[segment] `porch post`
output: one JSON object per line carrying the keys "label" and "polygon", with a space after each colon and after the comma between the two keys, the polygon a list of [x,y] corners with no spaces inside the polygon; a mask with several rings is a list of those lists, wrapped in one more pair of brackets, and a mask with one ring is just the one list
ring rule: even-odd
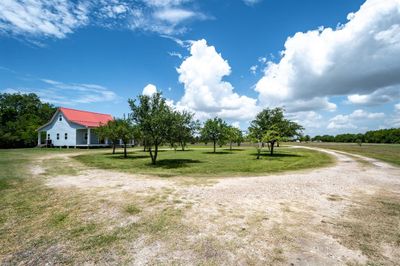
{"label": "porch post", "polygon": [[88,134],[87,140],[87,144],[89,148],[90,145],[90,134],[91,130],[89,127],[87,130],[87,136]]}
{"label": "porch post", "polygon": [[41,143],[41,131],[38,131],[38,142],[37,146],[40,147]]}

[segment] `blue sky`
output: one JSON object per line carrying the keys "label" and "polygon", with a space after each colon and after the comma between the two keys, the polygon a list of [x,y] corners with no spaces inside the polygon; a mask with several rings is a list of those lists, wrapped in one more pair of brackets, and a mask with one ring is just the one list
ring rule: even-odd
{"label": "blue sky", "polygon": [[196,113],[201,120],[218,115],[231,123],[245,128],[257,112],[266,107],[284,106],[289,117],[304,125],[308,134],[335,134],[345,132],[362,132],[367,130],[400,126],[400,2],[396,0],[330,0],[326,1],[306,0],[301,1],[293,0],[135,0],[68,1],[58,0],[5,0],[0,2],[0,92],[36,92],[44,100],[62,106],[107,113],[119,116],[130,111],[126,99],[159,89],[176,109],[187,109]]}

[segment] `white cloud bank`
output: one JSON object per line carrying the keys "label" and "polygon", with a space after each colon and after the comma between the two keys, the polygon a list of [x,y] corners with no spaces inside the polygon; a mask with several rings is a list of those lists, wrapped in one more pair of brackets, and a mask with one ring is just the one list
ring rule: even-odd
{"label": "white cloud bank", "polygon": [[190,49],[190,56],[185,59],[177,70],[179,74],[179,80],[184,86],[185,91],[183,96],[177,104],[178,107],[185,108],[195,112],[199,118],[206,118],[216,116],[227,119],[236,120],[244,120],[253,118],[258,109],[257,104],[257,100],[246,96],[242,96],[236,93],[231,83],[224,81],[223,78],[231,74],[231,69],[228,63],[216,50],[214,46],[209,46],[204,39],[192,42]]}
{"label": "white cloud bank", "polygon": [[285,105],[289,111],[326,109],[331,110],[335,109],[335,105],[329,102],[329,96],[340,95],[349,95],[348,101],[353,103],[366,104],[391,101],[394,95],[398,95],[400,79],[400,0],[367,0],[361,7],[359,11],[348,15],[348,22],[335,29],[326,28],[310,31],[304,33],[300,32],[287,39],[281,60],[277,63],[269,62],[265,70],[264,76],[257,82],[255,90],[259,93],[259,99],[262,105],[267,106]]}
{"label": "white cloud bank", "polygon": [[329,123],[327,127],[329,129],[354,129],[359,127],[359,125],[369,121],[367,120],[372,120],[381,119],[385,117],[385,114],[381,112],[377,113],[372,113],[365,111],[361,109],[358,109],[348,115],[338,115],[330,119]]}

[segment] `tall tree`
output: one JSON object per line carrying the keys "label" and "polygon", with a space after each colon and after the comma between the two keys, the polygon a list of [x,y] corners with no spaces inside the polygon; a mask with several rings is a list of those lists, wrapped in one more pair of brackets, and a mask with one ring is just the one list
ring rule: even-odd
{"label": "tall tree", "polygon": [[49,121],[57,109],[52,105],[48,103],[42,103],[37,95],[32,93],[30,94],[16,94],[2,93],[0,96],[0,148],[27,147],[32,147],[38,144],[37,141],[37,129],[41,126]]}
{"label": "tall tree", "polygon": [[205,122],[203,127],[201,130],[201,138],[205,141],[211,141],[213,144],[213,148],[214,154],[216,151],[216,144],[220,142],[220,144],[225,142],[227,138],[227,130],[228,126],[225,121],[224,121],[220,118],[216,117],[212,119],[209,119]]}
{"label": "tall tree", "polygon": [[273,155],[274,149],[275,144],[279,142],[282,139],[291,138],[296,136],[300,136],[303,127],[295,122],[285,119],[284,114],[284,108],[279,108],[270,109],[268,108],[261,111],[251,123],[249,130],[252,139],[258,142],[258,146],[263,146],[264,142],[265,143],[269,144],[270,154]]}
{"label": "tall tree", "polygon": [[161,93],[158,92],[150,96],[143,95],[138,96],[139,103],[133,99],[129,99],[129,104],[132,111],[131,116],[133,122],[137,125],[144,136],[150,155],[152,164],[155,165],[157,161],[159,146],[168,140],[169,136],[167,133],[171,131],[171,120],[174,115],[171,115],[173,111],[167,104],[165,98],[162,97]]}

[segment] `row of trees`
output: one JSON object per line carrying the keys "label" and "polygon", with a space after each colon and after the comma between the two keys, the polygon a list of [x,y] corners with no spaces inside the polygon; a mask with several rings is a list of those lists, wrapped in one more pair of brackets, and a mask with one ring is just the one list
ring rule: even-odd
{"label": "row of trees", "polygon": [[[212,143],[214,154],[216,151],[216,147],[229,143],[231,149],[234,142],[239,146],[245,140],[241,130],[229,125],[220,118],[216,117],[208,120],[201,126],[199,121],[193,119],[193,114],[185,111],[178,111],[168,105],[160,93],[156,93],[151,96],[143,95],[138,96],[138,99],[129,99],[129,104],[132,111],[128,118],[114,120],[105,125],[101,126],[98,130],[100,137],[109,139],[114,143],[113,153],[115,153],[115,145],[121,139],[124,144],[124,155],[126,158],[126,145],[132,139],[141,142],[145,149],[149,152],[152,164],[156,164],[160,146],[167,144],[176,149],[179,145],[183,151],[188,143],[200,140],[206,143]],[[303,128],[296,123],[285,119],[282,108],[277,108],[273,109],[266,109],[259,113],[249,128],[249,137],[253,143],[257,143],[258,159],[263,148],[267,146],[272,156],[276,144],[294,137],[300,135]]]}
{"label": "row of trees", "polygon": [[37,128],[48,122],[53,115],[56,109],[53,105],[46,103],[42,103],[37,95],[32,93],[30,94],[16,94],[2,93],[0,96],[0,148],[8,148],[31,147],[36,146],[37,142]]}
{"label": "row of trees", "polygon": [[334,136],[328,135],[316,136],[310,140],[315,141],[330,142],[359,143],[396,143],[400,143],[400,128],[394,128],[390,129],[383,129],[379,130],[369,131],[363,134],[362,133],[354,134],[341,134]]}

